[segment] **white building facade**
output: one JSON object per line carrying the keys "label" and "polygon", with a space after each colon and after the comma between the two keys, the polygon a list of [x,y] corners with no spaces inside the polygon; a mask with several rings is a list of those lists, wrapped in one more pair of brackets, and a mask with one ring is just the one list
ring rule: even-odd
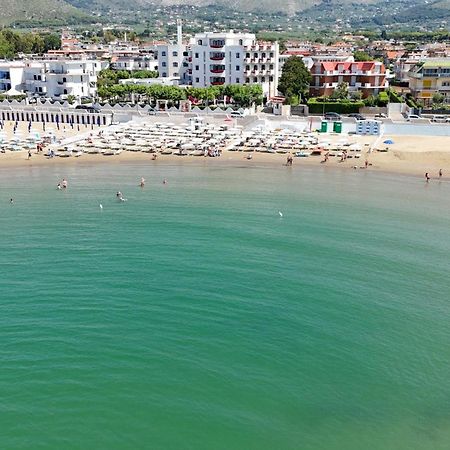
{"label": "white building facade", "polygon": [[226,32],[228,33],[207,33],[197,34],[191,41],[190,47],[191,84],[195,87],[204,87],[231,84],[260,84],[265,95],[269,97],[277,94],[279,71],[279,48],[278,43],[266,42],[257,42],[255,34]]}
{"label": "white building facade", "polygon": [[12,91],[19,93],[25,93],[31,96],[40,96],[55,99],[66,99],[69,95],[77,98],[86,97],[95,97],[97,93],[97,78],[98,72],[102,69],[102,65],[100,61],[92,60],[69,60],[59,59],[57,60],[35,60],[13,61],[0,62],[0,89],[5,92]]}

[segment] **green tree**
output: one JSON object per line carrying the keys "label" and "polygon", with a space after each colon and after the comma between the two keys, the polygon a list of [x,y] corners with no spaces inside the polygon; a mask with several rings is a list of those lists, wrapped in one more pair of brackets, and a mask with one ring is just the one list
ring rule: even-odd
{"label": "green tree", "polygon": [[56,34],[50,34],[48,33],[43,35],[44,45],[44,51],[46,52],[49,50],[55,50],[60,48],[61,46],[61,42],[60,37]]}
{"label": "green tree", "polygon": [[361,62],[365,61],[369,61],[372,59],[370,55],[369,54],[365,52],[360,50],[356,50],[353,54],[355,61],[359,61]]}
{"label": "green tree", "polygon": [[349,94],[348,85],[348,83],[344,82],[340,82],[335,89],[331,95],[332,100],[333,99],[340,100],[344,100],[348,98]]}
{"label": "green tree", "polygon": [[297,56],[293,56],[288,58],[283,67],[282,74],[279,81],[278,89],[288,100],[295,96],[301,99],[306,93],[312,78],[310,73],[304,64],[302,59]]}
{"label": "green tree", "polygon": [[437,105],[441,105],[444,102],[445,98],[441,93],[437,92],[433,94],[432,100],[433,104]]}

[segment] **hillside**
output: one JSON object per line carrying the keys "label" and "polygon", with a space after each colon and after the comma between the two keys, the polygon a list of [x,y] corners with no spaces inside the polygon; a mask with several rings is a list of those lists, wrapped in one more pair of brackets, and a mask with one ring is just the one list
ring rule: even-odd
{"label": "hillside", "polygon": [[74,7],[63,0],[0,0],[0,25],[9,25],[13,23],[37,23],[41,22],[58,23],[69,23],[77,21],[88,20],[88,16],[82,11]]}

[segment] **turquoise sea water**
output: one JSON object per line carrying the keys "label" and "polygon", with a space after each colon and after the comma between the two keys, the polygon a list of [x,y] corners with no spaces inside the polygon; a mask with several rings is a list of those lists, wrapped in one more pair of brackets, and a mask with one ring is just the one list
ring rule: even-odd
{"label": "turquoise sea water", "polygon": [[[316,168],[213,167],[156,165],[109,165],[0,170],[0,448],[8,449],[225,449],[421,450],[450,448],[450,182],[434,182],[427,186],[418,178]],[[70,188],[62,193],[55,189],[58,179],[68,178]],[[114,197],[120,189],[129,200],[120,204]],[[148,178],[143,191],[137,185],[141,176]]]}

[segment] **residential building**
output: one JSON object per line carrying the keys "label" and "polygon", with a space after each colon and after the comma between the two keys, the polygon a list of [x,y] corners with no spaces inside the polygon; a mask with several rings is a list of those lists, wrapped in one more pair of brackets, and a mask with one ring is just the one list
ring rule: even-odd
{"label": "residential building", "polygon": [[158,63],[158,68],[159,76],[163,78],[179,78],[182,85],[183,84],[191,84],[191,79],[190,60],[188,48],[182,41],[182,25],[181,20],[177,20],[177,43],[170,43],[160,44],[156,46],[156,55]]}
{"label": "residential building", "polygon": [[112,55],[110,65],[111,69],[122,70],[127,70],[131,71],[142,70],[158,71],[159,67],[159,63],[157,59],[155,59],[153,55],[143,55],[138,52],[119,52]]}
{"label": "residential building", "polygon": [[279,48],[277,43],[257,41],[255,34],[243,33],[235,33],[231,31],[222,33],[206,33],[196,34],[191,41],[190,47],[192,78],[192,85],[196,87],[207,87],[216,85],[237,84],[260,84],[266,96],[274,96],[277,92],[279,67]]}
{"label": "residential building", "polygon": [[36,60],[8,61],[0,63],[0,90],[5,91],[13,91],[17,93],[26,93],[30,96],[39,96],[57,99],[64,99],[71,95],[77,97],[95,97],[97,90],[97,74],[102,68],[102,62],[94,60],[72,60],[61,59],[57,60]]}
{"label": "residential building", "polygon": [[383,63],[379,61],[356,62],[328,61],[324,61],[316,60],[311,68],[312,80],[310,86],[310,94],[314,96],[330,96],[338,85],[343,82],[348,84],[349,92],[356,91],[361,92],[363,97],[367,97],[371,95],[376,95],[388,88],[389,84],[387,80],[387,72]]}
{"label": "residential building", "polygon": [[450,58],[443,58],[439,59],[428,59],[415,65],[409,73],[410,78],[409,82],[409,86],[412,94],[416,100],[420,100],[426,105],[430,105],[434,94],[438,93],[444,95],[446,103],[450,101]]}

